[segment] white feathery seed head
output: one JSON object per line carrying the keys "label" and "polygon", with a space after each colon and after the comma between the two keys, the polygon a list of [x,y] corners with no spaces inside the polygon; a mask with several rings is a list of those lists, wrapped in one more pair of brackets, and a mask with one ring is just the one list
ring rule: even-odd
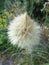
{"label": "white feathery seed head", "polygon": [[33,46],[39,44],[40,39],[41,29],[39,25],[40,24],[36,24],[38,23],[36,22],[30,18],[27,14],[28,13],[23,13],[25,14],[22,14],[14,18],[14,20],[10,22],[10,24],[8,28],[8,35],[9,39],[13,45],[18,45],[19,48],[20,46],[23,50],[23,48],[29,50],[27,51],[32,51]]}

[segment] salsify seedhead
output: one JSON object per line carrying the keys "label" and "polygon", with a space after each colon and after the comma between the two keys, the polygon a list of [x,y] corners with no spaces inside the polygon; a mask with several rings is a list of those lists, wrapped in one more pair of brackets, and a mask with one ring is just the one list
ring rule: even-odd
{"label": "salsify seedhead", "polygon": [[28,51],[32,51],[33,46],[39,44],[40,39],[41,29],[39,25],[40,24],[36,24],[38,23],[36,22],[30,18],[27,14],[28,13],[25,13],[20,15],[16,17],[15,17],[13,21],[11,21],[8,29],[8,35],[9,39],[13,45],[18,45],[18,47],[21,47],[23,49],[27,49]]}

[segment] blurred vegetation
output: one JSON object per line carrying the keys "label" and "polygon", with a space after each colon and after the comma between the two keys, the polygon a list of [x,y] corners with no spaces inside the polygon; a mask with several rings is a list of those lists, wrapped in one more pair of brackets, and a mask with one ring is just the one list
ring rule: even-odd
{"label": "blurred vegetation", "polygon": [[4,8],[4,1],[6,0],[0,0],[0,10],[1,12]]}
{"label": "blurred vegetation", "polygon": [[[45,2],[48,2],[48,0],[13,0],[15,1],[11,0],[0,0],[0,54],[3,55],[1,54],[6,54],[7,56],[11,56],[12,54],[17,52],[21,52],[20,48],[19,48],[16,46],[14,46],[11,44],[10,43],[7,36],[8,27],[10,20],[13,20],[16,15],[17,17],[17,15],[27,11],[31,18],[33,19],[34,18],[41,26],[43,30],[43,31],[41,35],[42,38],[41,41],[40,45],[36,47],[32,54],[34,54],[32,58],[33,64],[36,65],[49,65],[49,4],[45,5],[45,8],[44,6]],[[31,61],[29,60],[30,58],[30,56],[27,60]],[[27,63],[24,65],[29,65]],[[25,53],[24,51],[23,53]],[[27,55],[26,56],[27,58]]]}

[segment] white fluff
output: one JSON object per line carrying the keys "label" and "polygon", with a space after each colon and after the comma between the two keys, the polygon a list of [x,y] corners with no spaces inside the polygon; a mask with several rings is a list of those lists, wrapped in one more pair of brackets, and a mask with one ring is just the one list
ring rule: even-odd
{"label": "white fluff", "polygon": [[45,8],[48,4],[49,6],[49,1],[47,2],[45,2],[44,7]]}
{"label": "white fluff", "polygon": [[20,46],[23,50],[23,48],[29,50],[27,51],[32,51],[33,46],[39,44],[40,38],[41,29],[39,25],[26,14],[28,13],[23,13],[25,14],[22,14],[17,17],[16,16],[12,22],[11,20],[8,30],[8,36],[10,40],[13,45],[18,45],[19,48]]}

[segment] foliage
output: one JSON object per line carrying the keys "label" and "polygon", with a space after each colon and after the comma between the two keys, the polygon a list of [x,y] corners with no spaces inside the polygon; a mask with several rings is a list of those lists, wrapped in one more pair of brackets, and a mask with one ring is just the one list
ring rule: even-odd
{"label": "foliage", "polygon": [[8,21],[7,17],[4,13],[0,13],[0,29],[7,28],[8,28],[8,23],[7,25]]}
{"label": "foliage", "polygon": [[0,0],[0,13],[3,9],[4,11],[4,1],[6,0]]}
{"label": "foliage", "polygon": [[[29,0],[28,3],[28,9],[27,7],[28,14],[32,17],[30,18],[35,18],[39,20],[43,20],[41,19],[45,16],[45,12],[41,12],[42,7],[43,9],[43,4],[44,4],[46,0],[36,0],[38,1],[32,0],[32,3],[31,0]],[[40,15],[39,16],[39,14],[40,14]]]}
{"label": "foliage", "polygon": [[43,64],[45,65],[49,65],[49,63],[45,63],[47,64]]}

